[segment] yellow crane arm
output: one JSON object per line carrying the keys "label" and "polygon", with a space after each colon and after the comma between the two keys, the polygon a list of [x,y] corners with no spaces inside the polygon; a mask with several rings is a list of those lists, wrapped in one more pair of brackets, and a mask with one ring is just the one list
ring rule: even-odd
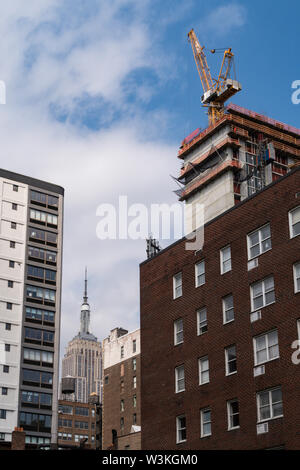
{"label": "yellow crane arm", "polygon": [[192,30],[188,33],[188,37],[191,44],[196,64],[202,85],[204,93],[206,92],[214,86],[209,67],[208,66],[206,57],[204,51],[204,45],[202,48],[193,29]]}
{"label": "yellow crane arm", "polygon": [[[231,67],[234,55],[231,50],[231,48],[224,50],[224,53],[223,58],[219,74],[217,81],[216,88],[220,92],[223,88],[227,79],[228,77],[229,79]],[[216,50],[212,50],[213,53]]]}

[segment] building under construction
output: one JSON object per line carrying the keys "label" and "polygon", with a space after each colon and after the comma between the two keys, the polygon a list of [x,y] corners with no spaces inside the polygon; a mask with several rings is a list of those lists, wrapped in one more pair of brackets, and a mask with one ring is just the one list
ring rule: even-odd
{"label": "building under construction", "polygon": [[300,159],[300,130],[265,116],[230,103],[223,117],[203,131],[198,129],[183,140],[178,156],[183,162],[179,179],[182,184],[182,188],[179,192],[180,200],[192,205],[201,202],[205,207],[205,221],[209,220],[260,190],[264,187],[287,173],[289,169]]}

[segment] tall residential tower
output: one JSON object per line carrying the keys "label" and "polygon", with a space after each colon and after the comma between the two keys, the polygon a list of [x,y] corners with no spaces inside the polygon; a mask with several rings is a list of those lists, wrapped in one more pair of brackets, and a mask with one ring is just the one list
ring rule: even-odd
{"label": "tall residential tower", "polygon": [[61,279],[63,217],[63,188],[49,183],[0,169],[0,440],[11,441],[12,433],[16,426],[25,428],[27,443],[48,443],[56,441],[57,417],[57,401],[60,331]]}

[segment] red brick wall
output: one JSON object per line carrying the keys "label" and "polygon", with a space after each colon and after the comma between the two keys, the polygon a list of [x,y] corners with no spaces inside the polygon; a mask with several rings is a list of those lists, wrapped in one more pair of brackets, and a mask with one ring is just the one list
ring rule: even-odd
{"label": "red brick wall", "polygon": [[[287,177],[281,179],[258,194],[207,224],[203,252],[196,254],[192,251],[185,251],[185,240],[177,242],[151,260],[140,265],[141,305],[141,387],[142,449],[262,449],[284,444],[288,449],[300,449],[300,365],[294,365],[291,361],[291,343],[297,339],[297,320],[300,316],[300,294],[294,294],[293,263],[300,260],[300,236],[290,240],[289,234],[288,211],[300,203],[300,199],[294,196],[300,189],[300,171],[294,171]],[[278,385],[282,387],[284,417],[269,421],[269,433],[256,435],[257,412],[256,392]],[[265,375],[253,377],[254,359],[252,337],[272,329],[278,328],[280,358],[265,364]],[[269,275],[274,275],[276,302],[261,309],[263,319],[250,323],[250,284]],[[258,257],[259,267],[247,271],[247,249],[246,234],[267,223],[271,223],[272,249]],[[226,401],[238,397],[240,409],[240,429],[227,432],[227,412]],[[237,344],[237,374],[225,377],[224,348],[232,344]],[[200,438],[200,408],[210,407],[212,411],[212,437]],[[234,296],[235,321],[223,326],[222,297],[230,293]],[[220,275],[219,249],[231,243],[232,271]],[[176,445],[175,418],[185,413],[187,422],[187,442]],[[198,357],[209,356],[210,370],[210,383],[199,386]],[[208,332],[197,337],[196,310],[204,306],[207,308]],[[185,365],[185,391],[176,395],[174,383],[174,368],[181,364]],[[203,258],[206,266],[206,284],[195,289],[194,264]],[[182,317],[184,321],[184,341],[182,345],[174,346],[173,321]],[[180,270],[183,274],[183,297],[173,300],[172,277]]]}
{"label": "red brick wall", "polygon": [[[140,409],[140,355],[136,355],[136,372],[132,367],[132,357],[104,370],[104,378],[108,376],[108,385],[104,379],[103,390],[103,450],[107,449],[112,443],[112,430],[115,429],[119,437],[130,434],[133,423],[133,414],[137,413],[137,425],[141,426]],[[124,432],[120,428],[120,420],[122,416],[124,419]],[[133,396],[137,395],[137,407],[133,408]],[[123,398],[125,407],[122,413],[120,409],[120,402]],[[137,376],[137,386],[133,389],[133,377]],[[131,449],[135,449],[136,441],[135,437],[131,444]],[[121,378],[124,382],[124,389],[122,393],[120,385]],[[120,374],[122,364],[124,367],[124,376]]]}

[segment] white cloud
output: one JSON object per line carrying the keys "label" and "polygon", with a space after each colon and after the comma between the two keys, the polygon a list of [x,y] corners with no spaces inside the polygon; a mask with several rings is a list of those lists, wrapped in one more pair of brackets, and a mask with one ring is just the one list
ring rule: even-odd
{"label": "white cloud", "polygon": [[[159,80],[166,62],[162,56],[154,51],[151,33],[145,25],[143,15],[148,2],[139,2],[138,8],[132,0],[104,1],[90,2],[95,5],[95,14],[86,18],[73,16],[64,23],[61,2],[50,0],[25,2],[16,0],[1,7],[0,31],[2,39],[0,46],[2,68],[0,79],[5,79],[7,86],[7,104],[0,107],[1,145],[1,167],[65,186],[65,218],[61,349],[78,332],[83,283],[84,267],[88,265],[90,281],[89,295],[92,307],[92,332],[102,340],[115,325],[131,329],[138,327],[139,315],[139,262],[146,258],[144,241],[107,242],[96,239],[96,208],[101,202],[115,202],[120,194],[127,194],[130,202],[176,202],[172,192],[173,184],[168,175],[177,173],[176,148],[154,139],[155,130],[166,126],[169,116],[159,111],[149,115],[127,100],[127,89],[122,85],[127,76],[141,67],[149,67]],[[96,132],[72,126],[68,118],[64,124],[54,120],[49,113],[49,106],[55,104],[68,114],[72,113],[77,99],[85,95],[102,98],[107,105],[100,112],[109,114],[112,108],[123,113],[118,122]],[[153,91],[150,85],[136,83],[136,95],[146,102]],[[131,14],[123,21],[121,11],[130,7]]]}
{"label": "white cloud", "polygon": [[246,18],[247,12],[246,8],[242,4],[236,3],[229,3],[226,5],[220,6],[211,11],[200,23],[199,28],[199,34],[201,34],[201,37],[218,37],[227,35],[231,32],[236,28],[242,27],[246,22]]}

